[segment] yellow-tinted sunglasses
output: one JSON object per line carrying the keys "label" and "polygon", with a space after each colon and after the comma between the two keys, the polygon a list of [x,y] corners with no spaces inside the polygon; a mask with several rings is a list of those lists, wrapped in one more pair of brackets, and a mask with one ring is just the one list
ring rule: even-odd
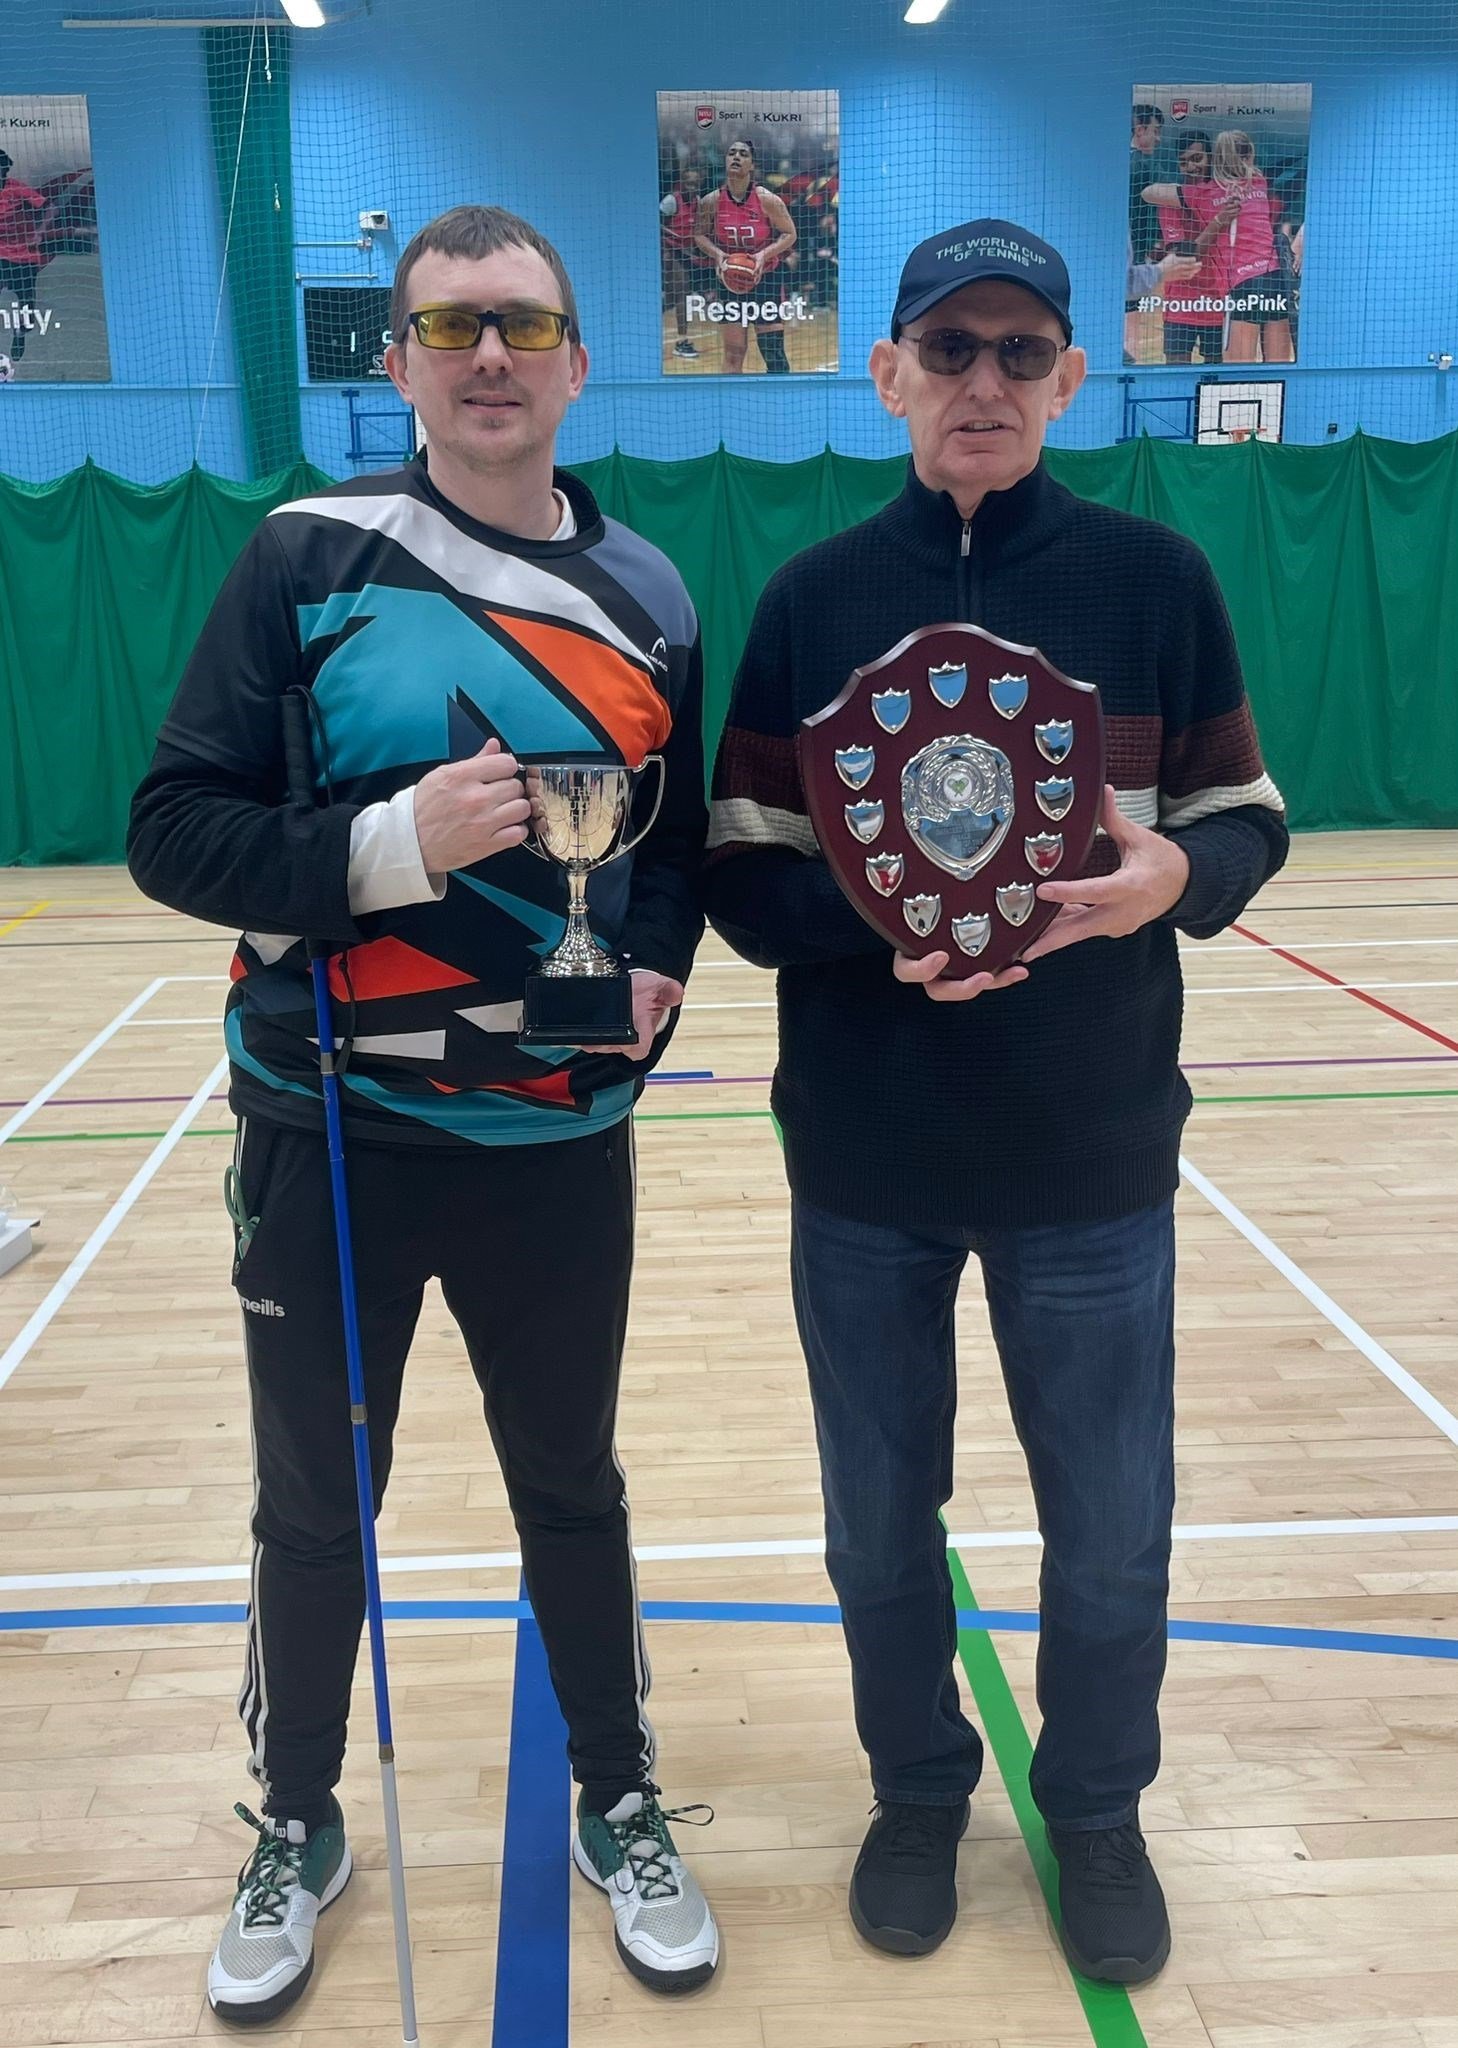
{"label": "yellow-tinted sunglasses", "polygon": [[454,306],[439,306],[416,309],[407,318],[423,346],[433,349],[464,350],[478,346],[484,328],[494,328],[509,349],[532,352],[550,350],[560,346],[571,325],[566,313],[536,308],[521,308],[500,312],[488,310],[480,311]]}

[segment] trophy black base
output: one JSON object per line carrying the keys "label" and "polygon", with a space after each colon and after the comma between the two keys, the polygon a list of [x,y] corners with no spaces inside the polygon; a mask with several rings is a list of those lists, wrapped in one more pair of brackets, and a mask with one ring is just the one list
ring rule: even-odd
{"label": "trophy black base", "polygon": [[528,975],[524,987],[524,1024],[518,1043],[538,1046],[631,1045],[638,1036],[632,1020],[632,977],[624,973],[608,977]]}

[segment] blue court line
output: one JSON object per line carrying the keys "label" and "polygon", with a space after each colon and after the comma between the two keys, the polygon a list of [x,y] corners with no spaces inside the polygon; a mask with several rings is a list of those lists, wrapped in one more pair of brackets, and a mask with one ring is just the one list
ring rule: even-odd
{"label": "blue court line", "polygon": [[523,1610],[517,1629],[492,2033],[493,2048],[568,2048],[571,1860],[564,1852],[569,1836],[572,1785],[564,1765],[566,1731],[552,1687],[541,1632],[523,1601],[514,1604]]}
{"label": "blue court line", "polygon": [[[1432,1637],[1171,1618],[1167,1625],[1170,1640],[1388,1655],[1458,1661],[1458,1637]],[[246,1610],[242,1604],[220,1603],[73,1609],[0,1611],[0,1633],[108,1627],[156,1627],[207,1623],[242,1624]],[[834,1604],[647,1601],[641,1604],[645,1621],[812,1625],[838,1625],[841,1613]],[[503,1619],[534,1626],[530,1604],[523,1599],[386,1601],[383,1610],[386,1620]],[[1039,1624],[1036,1612],[978,1610],[957,1613],[959,1628],[994,1633],[1037,1633]],[[550,1687],[545,1696],[556,1713]]]}

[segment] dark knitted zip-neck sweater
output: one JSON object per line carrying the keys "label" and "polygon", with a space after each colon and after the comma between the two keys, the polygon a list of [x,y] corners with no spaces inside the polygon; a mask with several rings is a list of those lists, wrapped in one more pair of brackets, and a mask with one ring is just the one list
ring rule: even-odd
{"label": "dark knitted zip-neck sweater", "polygon": [[[736,680],[715,774],[706,903],[712,925],[749,961],[778,969],[780,1048],[773,1094],[793,1190],[809,1202],[850,1217],[904,1227],[1053,1225],[1121,1216],[1171,1195],[1190,1092],[1177,1064],[1183,999],[1175,931],[1208,938],[1231,923],[1287,855],[1281,800],[1262,765],[1227,615],[1213,573],[1199,548],[1169,528],[1076,498],[1040,467],[1008,491],[989,495],[969,522],[909,471],[904,493],[875,517],[792,558],[763,590]],[[1036,646],[1056,668],[1099,687],[1107,725],[1108,776],[1128,817],[1177,838],[1191,862],[1188,889],[1170,914],[1125,939],[1090,939],[1033,963],[1028,981],[963,1004],[938,1004],[893,978],[891,951],[843,897],[815,845],[795,755],[799,722],[833,700],[854,668],[877,659],[912,630],[945,621],[971,621],[1014,643]],[[1116,856],[1101,836],[1084,872],[1107,872]]]}

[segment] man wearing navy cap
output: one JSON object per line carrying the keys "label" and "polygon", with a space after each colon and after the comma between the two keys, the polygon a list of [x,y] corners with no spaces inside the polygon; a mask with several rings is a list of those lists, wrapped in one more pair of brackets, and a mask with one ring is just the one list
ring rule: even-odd
{"label": "man wearing navy cap", "polygon": [[[1078,499],[1045,472],[1043,440],[1083,383],[1065,264],[1054,249],[1012,222],[980,219],[927,239],[906,260],[890,328],[869,362],[883,406],[906,423],[912,452],[904,491],[879,514],[784,564],[762,593],[739,670],[716,768],[706,897],[711,922],[751,962],[779,970],[780,1048],[774,1090],[792,1196],[792,1289],[813,1399],[826,1505],[827,1565],[843,1611],[857,1716],[878,1806],[851,1881],[851,1917],[865,1939],[894,1953],[927,1954],[956,1919],[956,1856],[983,1758],[955,1682],[956,1617],[940,1510],[953,1494],[954,1308],[963,1267],[976,1255],[1014,1423],[1027,1461],[1043,1542],[1037,1687],[1042,1723],[1030,1779],[1059,1869],[1061,1939],[1076,1968],[1104,1981],[1141,1982],[1161,1969],[1171,1944],[1165,1904],[1138,1825],[1140,1794],[1157,1773],[1173,1499],[1173,1215],[1181,1131],[1192,1097],[1177,1064],[1182,995],[1176,933],[1205,939],[1230,926],[1287,854],[1282,803],[1263,766],[1220,589],[1200,549],[1168,528]],[[946,621],[970,621],[1100,688],[1111,781],[1087,875],[1039,885],[1061,912],[1015,967],[943,981],[945,952],[917,961],[894,952],[844,898],[818,850],[795,755],[798,726],[909,632]]]}

